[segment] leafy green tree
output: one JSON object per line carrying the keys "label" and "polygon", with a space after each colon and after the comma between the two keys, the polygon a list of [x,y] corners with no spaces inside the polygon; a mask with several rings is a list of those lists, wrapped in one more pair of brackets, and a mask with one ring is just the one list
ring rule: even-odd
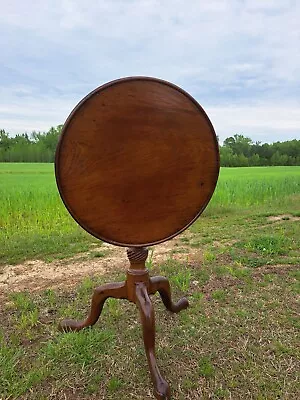
{"label": "leafy green tree", "polygon": [[231,148],[229,147],[224,146],[220,147],[220,157],[222,165],[223,166],[227,167],[231,167],[232,166],[232,162],[233,152]]}
{"label": "leafy green tree", "polygon": [[[277,165],[300,165],[300,140],[294,140],[282,142],[276,142],[272,144],[256,142],[254,144],[251,139],[241,134],[236,134],[225,139],[223,146],[219,145],[220,153],[221,165],[227,167]],[[46,132],[38,132],[34,131],[29,135],[26,133],[18,134],[13,138],[4,129],[0,130],[0,162],[53,162],[56,148],[62,129],[62,124],[56,127],[52,127]]]}
{"label": "leafy green tree", "polygon": [[251,139],[242,135],[238,134],[236,134],[232,137],[228,137],[230,138],[225,139],[224,144],[225,147],[229,147],[232,149],[233,153],[239,155],[244,154],[244,156],[249,157],[251,154],[251,146],[253,143]]}
{"label": "leafy green tree", "polygon": [[258,166],[262,165],[260,163],[260,158],[258,154],[256,153],[252,155],[249,159],[249,166]]}
{"label": "leafy green tree", "polygon": [[1,149],[5,151],[10,147],[10,139],[8,134],[5,130],[1,129],[0,132],[0,149]]}

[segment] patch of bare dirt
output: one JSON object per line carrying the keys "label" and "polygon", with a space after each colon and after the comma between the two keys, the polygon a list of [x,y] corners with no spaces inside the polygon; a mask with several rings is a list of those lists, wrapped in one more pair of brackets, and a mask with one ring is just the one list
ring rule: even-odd
{"label": "patch of bare dirt", "polygon": [[262,277],[266,274],[272,273],[280,275],[285,275],[291,271],[295,269],[298,269],[299,267],[298,265],[290,264],[278,264],[276,265],[266,265],[259,267],[255,268],[255,272],[254,270],[253,275],[255,277]]}
{"label": "patch of bare dirt", "polygon": [[293,221],[300,221],[300,217],[297,217],[290,214],[283,214],[281,215],[273,216],[269,216],[267,219],[268,221],[273,222],[281,222],[286,220]]}
{"label": "patch of bare dirt", "polygon": [[[126,270],[129,265],[126,253],[126,249],[104,243],[98,250],[106,252],[105,257],[94,258],[88,257],[82,259],[82,253],[68,260],[59,260],[49,263],[39,260],[28,261],[22,264],[5,266],[0,273],[0,297],[12,292],[28,290],[32,292],[50,288],[56,288],[61,287],[66,288],[73,287],[84,278],[90,276],[101,275],[118,270]],[[153,265],[166,261],[170,258],[180,261],[195,261],[201,259],[201,251],[198,249],[192,249],[184,244],[177,238],[175,239],[153,247],[152,261]],[[148,262],[151,256],[149,253]]]}
{"label": "patch of bare dirt", "polygon": [[0,293],[5,294],[9,292],[29,290],[36,291],[47,288],[62,287],[70,287],[74,285],[85,277],[95,275],[102,275],[114,268],[120,268],[124,265],[124,261],[120,255],[118,249],[110,252],[108,256],[104,258],[99,258],[80,260],[79,256],[68,260],[59,260],[49,263],[39,260],[28,261],[22,264],[16,265],[8,265],[4,267],[0,276]]}
{"label": "patch of bare dirt", "polygon": [[211,298],[211,294],[216,290],[220,289],[225,290],[223,289],[228,289],[231,287],[236,286],[238,280],[235,278],[230,276],[222,277],[211,276],[211,277],[207,283],[201,288],[201,291],[204,295],[205,299],[210,300]]}
{"label": "patch of bare dirt", "polygon": [[[202,293],[204,294],[206,299],[210,300],[212,292],[216,290],[221,289],[225,290],[237,285],[238,282],[240,284],[244,283],[243,280],[228,275],[221,277],[219,277],[212,275],[209,280],[201,289]],[[261,279],[267,274],[271,273],[281,275],[287,275],[291,271],[300,267],[296,265],[286,264],[278,264],[276,265],[266,265],[259,267],[255,268],[255,269],[252,273],[252,277],[256,278]]]}

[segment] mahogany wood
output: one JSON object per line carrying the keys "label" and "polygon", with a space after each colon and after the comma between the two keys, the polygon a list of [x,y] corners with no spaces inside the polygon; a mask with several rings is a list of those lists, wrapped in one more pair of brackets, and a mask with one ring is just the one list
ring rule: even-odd
{"label": "mahogany wood", "polygon": [[114,244],[130,247],[139,247],[151,245],[170,239],[185,229],[197,218],[207,205],[213,193],[217,181],[219,169],[219,157],[217,141],[212,124],[203,109],[191,96],[175,85],[154,78],[134,77],[114,81],[100,87],[92,92],[77,105],[65,123],[57,150],[55,163],[57,184],[62,198],[67,208],[75,220],[86,230],[98,238]]}
{"label": "mahogany wood", "polygon": [[95,290],[92,298],[90,314],[88,316],[85,321],[65,320],[62,321],[59,326],[60,330],[65,331],[78,331],[86,327],[94,325],[97,321],[102,311],[105,301],[109,298],[127,299],[127,288],[124,282],[120,283],[110,283],[97,288]]}
{"label": "mahogany wood", "polygon": [[95,289],[92,299],[90,312],[87,318],[83,321],[69,320],[65,320],[60,323],[59,329],[63,331],[78,331],[86,327],[94,325],[97,321],[100,315],[106,300],[111,297],[121,299],[127,299],[136,304],[140,312],[145,350],[153,384],[155,397],[160,400],[166,399],[170,399],[170,393],[169,386],[160,373],[155,356],[155,319],[153,306],[148,294],[153,294],[159,292],[166,308],[173,313],[177,313],[189,306],[187,298],[182,298],[176,303],[172,303],[170,285],[168,279],[161,276],[149,278],[149,271],[145,268],[145,263],[148,252],[146,248],[132,248],[127,250],[127,254],[130,262],[130,267],[127,272],[127,278],[125,282],[107,284]]}
{"label": "mahogany wood", "polygon": [[96,237],[113,244],[129,247],[127,254],[130,264],[125,282],[107,284],[95,289],[89,314],[84,321],[66,320],[61,322],[59,328],[64,331],[78,331],[97,322],[106,300],[111,297],[128,300],[136,304],[140,311],[145,349],[156,399],[171,399],[169,386],[160,373],[155,356],[155,318],[152,303],[149,296],[158,292],[167,310],[176,313],[188,307],[188,300],[184,297],[176,303],[172,302],[170,284],[166,277],[150,277],[145,265],[148,253],[145,247],[170,239],[188,227],[201,213],[209,202],[215,188],[219,171],[219,156],[217,142],[213,127],[201,106],[188,94],[181,89],[167,82],[153,78],[134,77],[113,81],[94,90],[77,105],[65,123],[56,154],[55,169],[58,188],[64,204],[76,221],[87,231]]}
{"label": "mahogany wood", "polygon": [[157,399],[166,399],[170,398],[170,391],[169,386],[162,376],[159,370],[156,359],[155,354],[155,319],[153,306],[151,301],[148,295],[147,289],[144,283],[137,283],[136,288],[136,303],[140,311],[141,318],[143,330],[143,336],[146,354],[150,371],[153,384],[154,385],[155,395]]}
{"label": "mahogany wood", "polygon": [[188,307],[189,304],[187,299],[185,298],[180,299],[177,303],[173,303],[171,299],[171,291],[169,282],[167,278],[160,276],[156,276],[158,277],[154,277],[150,278],[150,294],[154,294],[158,291],[165,306],[167,310],[168,310],[174,313],[177,313],[184,309]]}

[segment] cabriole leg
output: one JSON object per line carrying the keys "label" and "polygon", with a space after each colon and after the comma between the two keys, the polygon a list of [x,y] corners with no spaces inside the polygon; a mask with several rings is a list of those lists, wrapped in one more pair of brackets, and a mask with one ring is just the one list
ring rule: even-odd
{"label": "cabriole leg", "polygon": [[97,321],[101,313],[104,304],[106,300],[111,297],[114,298],[123,299],[127,297],[127,291],[126,286],[124,281],[119,283],[110,283],[97,288],[94,291],[92,299],[90,312],[86,320],[81,321],[71,320],[63,320],[59,325],[59,329],[63,331],[78,331],[86,327],[94,325]]}
{"label": "cabriole leg", "polygon": [[160,276],[156,276],[158,277],[154,277],[150,278],[150,294],[154,294],[158,291],[164,304],[167,309],[168,310],[174,313],[177,313],[184,309],[186,309],[189,305],[188,300],[184,297],[181,299],[176,303],[172,302],[170,285],[168,279],[164,277]]}
{"label": "cabriole leg", "polygon": [[140,311],[141,318],[143,329],[143,336],[146,354],[148,361],[150,371],[155,392],[155,395],[158,400],[170,399],[170,392],[168,383],[162,377],[158,368],[157,363],[155,356],[155,320],[153,306],[151,301],[148,295],[147,289],[144,283],[138,283],[136,286],[136,303]]}

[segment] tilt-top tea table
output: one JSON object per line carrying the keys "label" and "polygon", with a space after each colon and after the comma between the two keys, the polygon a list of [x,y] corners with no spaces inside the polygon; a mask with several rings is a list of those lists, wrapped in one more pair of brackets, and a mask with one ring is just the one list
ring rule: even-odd
{"label": "tilt-top tea table", "polygon": [[129,77],[110,82],[89,93],[75,108],[65,122],[56,153],[55,168],[57,184],[62,199],[70,214],[82,228],[97,238],[114,245],[128,247],[127,254],[130,264],[125,282],[107,284],[95,289],[88,317],[84,321],[64,320],[59,324],[62,331],[78,331],[97,322],[107,298],[126,299],[136,304],[140,311],[145,349],[154,387],[156,399],[170,399],[169,385],[161,375],[155,358],[155,320],[153,306],[149,296],[158,292],[166,308],[175,314],[189,306],[185,297],[176,303],[172,303],[169,279],[160,276],[150,277],[145,265],[148,253],[147,246],[152,246],[171,239],[189,227],[205,209],[215,189],[219,171],[219,152],[215,133],[212,124],[201,106],[187,93],[171,83],[154,78],[140,77]]}

